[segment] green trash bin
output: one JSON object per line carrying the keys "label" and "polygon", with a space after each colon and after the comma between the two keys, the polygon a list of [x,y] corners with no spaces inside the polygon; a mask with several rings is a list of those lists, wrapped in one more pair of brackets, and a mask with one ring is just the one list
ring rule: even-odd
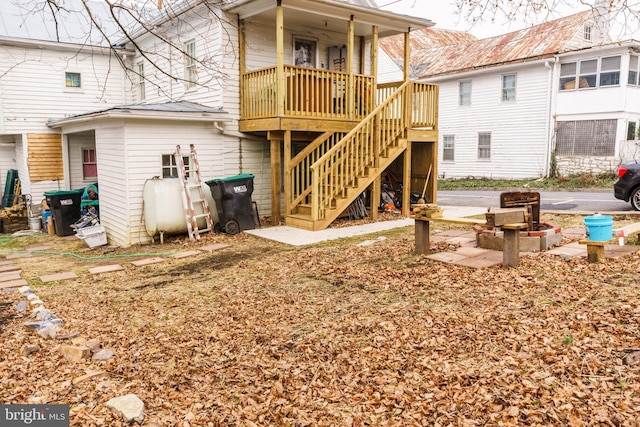
{"label": "green trash bin", "polygon": [[59,191],[45,192],[44,194],[53,219],[55,232],[59,236],[66,236],[75,234],[75,230],[70,227],[81,218],[81,197],[84,189],[67,191],[63,190]]}

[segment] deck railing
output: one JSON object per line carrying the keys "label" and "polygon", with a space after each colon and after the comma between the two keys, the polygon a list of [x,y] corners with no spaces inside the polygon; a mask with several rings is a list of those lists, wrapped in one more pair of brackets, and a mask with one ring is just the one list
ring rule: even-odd
{"label": "deck railing", "polygon": [[[373,109],[375,101],[371,95],[374,79],[370,76],[357,74],[353,76],[353,87],[354,95],[352,108],[349,108],[349,103],[347,95],[349,88],[349,73],[317,69],[305,68],[286,65],[284,69],[285,81],[283,97],[285,101],[284,116],[293,117],[327,118],[357,120],[363,118]],[[241,113],[243,119],[278,117],[278,103],[276,66],[255,70],[242,75],[242,98]]]}
{"label": "deck railing", "polygon": [[313,221],[324,220],[327,209],[331,207],[335,199],[344,194],[345,188],[357,186],[357,178],[368,175],[366,169],[378,167],[380,158],[391,148],[399,144],[399,139],[405,134],[409,124],[410,118],[407,101],[411,94],[412,82],[404,82],[351,131],[311,166],[312,175],[311,206],[311,216]]}
{"label": "deck railing", "polygon": [[297,205],[311,203],[309,198],[311,191],[311,165],[314,163],[335,145],[346,133],[341,133],[325,132],[308,145],[292,159],[289,165],[289,169],[288,176],[285,178],[289,184],[290,191],[286,192],[287,201],[286,206],[286,214],[290,214]]}

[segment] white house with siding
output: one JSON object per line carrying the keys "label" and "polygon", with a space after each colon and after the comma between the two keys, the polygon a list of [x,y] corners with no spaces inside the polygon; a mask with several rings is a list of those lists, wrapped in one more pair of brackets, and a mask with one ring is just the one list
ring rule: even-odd
{"label": "white house with siding", "polygon": [[[452,178],[476,177],[497,178],[537,178],[553,174],[568,175],[586,172],[591,173],[614,172],[619,163],[633,155],[636,140],[640,110],[638,106],[638,43],[634,41],[612,43],[606,36],[607,16],[596,11],[582,12],[537,26],[486,39],[434,47],[430,45],[413,50],[411,65],[413,76],[440,85],[438,172],[441,177]],[[392,40],[381,40],[381,48],[398,64],[400,56]],[[421,31],[436,35],[443,30],[426,29]]]}
{"label": "white house with siding", "polygon": [[[101,45],[99,39],[90,40],[90,45],[85,44],[92,34],[83,29],[79,36],[77,29],[86,27],[75,19],[76,15],[63,13],[65,20],[56,33],[51,17],[27,12],[14,2],[5,2],[2,6],[0,24],[0,180],[3,189],[8,169],[18,170],[23,194],[31,194],[34,203],[39,203],[46,191],[81,187],[97,179],[95,167],[95,149],[92,138],[76,138],[63,147],[60,133],[48,127],[46,122],[52,117],[60,117],[128,102],[124,88],[126,75],[112,49]],[[77,167],[70,169],[75,172],[69,176],[69,163],[63,159],[71,160]],[[86,159],[83,166],[83,152]]]}
{"label": "white house with siding", "polygon": [[[336,125],[343,134],[357,124],[360,118],[333,119],[315,114],[317,122],[301,117],[293,120],[293,130],[259,130],[246,120],[242,129],[241,73],[273,67],[279,55],[277,45],[283,42],[282,56],[284,64],[294,64],[304,75],[306,66],[318,71],[312,81],[328,81],[326,72],[339,73],[346,85],[353,84],[345,78],[352,73],[371,73],[374,67],[372,39],[433,24],[427,20],[377,11],[373,2],[326,0],[317,4],[306,0],[288,0],[281,5],[261,0],[208,3],[194,0],[160,11],[152,26],[133,35],[134,42],[123,41],[117,56],[126,69],[115,86],[105,89],[119,97],[89,105],[75,104],[72,109],[48,113],[37,122],[44,132],[59,137],[63,172],[53,183],[44,183],[34,191],[40,193],[54,189],[75,189],[87,183],[82,153],[88,147],[93,149],[100,196],[100,219],[110,243],[123,246],[152,241],[145,228],[144,188],[152,180],[172,180],[176,172],[173,155],[178,144],[185,152],[192,143],[196,148],[203,180],[227,177],[242,173],[255,174],[253,198],[261,213],[281,214],[281,195],[282,173],[280,169],[282,150],[278,145],[284,141],[285,153],[293,154],[307,143],[311,135],[322,135],[322,127]],[[298,62],[295,54],[300,44],[311,48],[307,65]],[[276,28],[274,18],[275,13],[284,15],[286,30]],[[364,97],[345,101],[358,106],[365,115]],[[415,137],[432,139],[433,131],[426,129]],[[101,94],[100,88],[92,88],[90,96]],[[105,57],[112,58],[113,50],[105,50]],[[34,157],[24,153],[26,165]],[[372,99],[363,84],[360,89]],[[33,167],[23,172],[30,177]],[[287,98],[289,109],[294,98]],[[339,108],[335,100],[330,108]]]}

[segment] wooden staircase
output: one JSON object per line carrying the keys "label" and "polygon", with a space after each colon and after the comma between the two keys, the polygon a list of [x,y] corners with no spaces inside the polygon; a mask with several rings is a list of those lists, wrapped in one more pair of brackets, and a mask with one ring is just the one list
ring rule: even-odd
{"label": "wooden staircase", "polygon": [[348,208],[351,203],[374,182],[389,165],[407,149],[407,131],[411,123],[412,82],[405,82],[388,96],[365,118],[351,131],[347,135],[329,132],[322,134],[291,160],[285,164],[285,212],[287,225],[309,230],[321,230],[327,227]]}

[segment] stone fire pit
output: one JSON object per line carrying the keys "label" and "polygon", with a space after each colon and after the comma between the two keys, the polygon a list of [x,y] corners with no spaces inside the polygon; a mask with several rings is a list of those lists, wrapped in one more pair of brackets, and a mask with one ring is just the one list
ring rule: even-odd
{"label": "stone fire pit", "polygon": [[500,194],[500,209],[494,210],[489,209],[486,215],[487,225],[483,226],[475,225],[477,247],[482,248],[503,251],[504,247],[504,234],[500,227],[511,222],[522,222],[524,213],[524,222],[528,224],[527,230],[520,231],[519,240],[519,251],[527,252],[545,251],[556,245],[560,244],[562,239],[561,227],[548,222],[540,222],[540,194],[536,192],[506,192]]}

